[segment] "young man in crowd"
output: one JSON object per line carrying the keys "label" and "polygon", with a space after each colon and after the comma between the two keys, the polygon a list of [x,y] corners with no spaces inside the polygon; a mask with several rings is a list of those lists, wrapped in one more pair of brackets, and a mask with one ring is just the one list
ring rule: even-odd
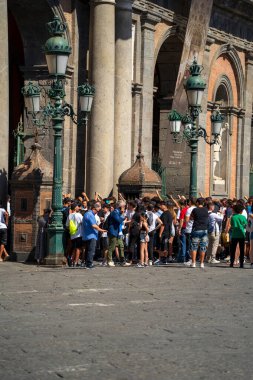
{"label": "young man in crowd", "polygon": [[206,207],[204,207],[205,202],[205,198],[198,198],[196,203],[197,207],[192,210],[190,218],[193,222],[191,236],[191,254],[192,260],[191,267],[196,268],[196,261],[197,251],[199,247],[200,263],[200,268],[204,268],[204,263],[205,253],[207,248],[208,242],[208,219],[209,215]]}
{"label": "young man in crowd", "polygon": [[184,218],[185,224],[185,228],[186,244],[185,263],[186,265],[190,265],[192,264],[192,260],[190,255],[191,243],[191,235],[193,223],[193,221],[190,217],[192,212],[196,207],[196,199],[195,197],[191,197],[189,201],[189,206],[185,214],[185,220]]}
{"label": "young man in crowd", "polygon": [[101,228],[97,225],[97,221],[95,217],[97,213],[101,210],[101,206],[100,202],[92,201],[89,205],[89,211],[86,212],[83,217],[82,230],[82,239],[85,245],[86,249],[86,268],[88,269],[92,269],[93,267],[93,258],[95,254],[97,239],[98,241],[98,232],[99,232],[103,233],[107,231]]}
{"label": "young man in crowd", "polygon": [[161,263],[167,263],[167,259],[169,251],[169,240],[171,236],[171,232],[173,220],[171,213],[168,209],[168,205],[167,203],[162,201],[161,203],[160,201],[160,207],[163,212],[160,218],[162,225],[160,228],[159,233],[159,237],[161,242],[161,246],[160,259]]}
{"label": "young man in crowd", "polygon": [[237,245],[239,242],[240,254],[240,268],[244,268],[244,250],[245,240],[247,221],[246,217],[243,214],[244,206],[239,203],[233,206],[234,213],[231,218],[231,230],[232,228],[231,236],[230,257],[230,267],[234,267],[235,254]]}
{"label": "young man in crowd", "polygon": [[125,218],[125,209],[126,203],[123,201],[118,201],[116,205],[116,207],[111,213],[108,220],[108,235],[109,239],[108,260],[108,266],[112,267],[116,266],[115,265],[112,259],[112,255],[116,247],[117,246],[119,250],[119,254],[120,260],[123,265],[125,264],[124,247],[122,229]]}
{"label": "young man in crowd", "polygon": [[177,261],[180,262],[185,262],[186,256],[186,226],[187,224],[185,219],[186,213],[189,208],[189,206],[187,202],[187,200],[181,200],[180,202],[182,207],[179,218],[179,227],[178,231],[180,242],[179,252]]}
{"label": "young man in crowd", "polygon": [[[75,203],[74,202],[71,206],[71,212],[68,217],[66,222],[66,226],[69,230],[71,242],[72,249],[71,256],[71,266],[76,267],[78,266],[79,259],[82,247],[82,223],[83,217],[81,213],[79,212],[80,208],[79,204]],[[73,226],[73,230],[72,232],[71,223]]]}
{"label": "young man in crowd", "polygon": [[215,210],[215,206],[213,202],[209,201],[207,205],[208,213],[209,214],[208,221],[208,245],[206,257],[206,261],[212,264],[216,264],[220,263],[220,261],[216,259],[217,250],[219,245],[223,216],[216,213]]}

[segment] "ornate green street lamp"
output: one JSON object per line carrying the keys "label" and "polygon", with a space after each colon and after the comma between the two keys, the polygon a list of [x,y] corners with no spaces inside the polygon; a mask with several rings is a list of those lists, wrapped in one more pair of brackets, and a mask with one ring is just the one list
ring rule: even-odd
{"label": "ornate green street lamp", "polygon": [[64,251],[63,242],[62,208],[62,134],[63,124],[65,116],[69,116],[75,124],[87,126],[88,115],[91,110],[92,102],[95,91],[94,87],[87,83],[81,86],[77,89],[80,100],[81,117],[80,118],[81,122],[79,124],[77,115],[74,111],[72,106],[64,101],[65,96],[64,83],[67,68],[68,58],[71,52],[71,48],[64,36],[66,29],[66,24],[59,19],[56,15],[53,21],[47,24],[49,32],[52,36],[47,40],[44,47],[49,73],[52,78],[51,86],[47,93],[50,101],[41,111],[39,107],[39,91],[34,88],[41,89],[37,86],[29,82],[28,89],[22,89],[24,96],[28,98],[33,107],[29,106],[28,113],[31,112],[33,116],[33,125],[41,124],[35,114],[41,112],[43,116],[44,120],[51,119],[54,132],[54,160],[53,183],[52,206],[53,212],[52,217],[52,221],[48,228],[48,255],[46,260],[48,264],[61,264]]}
{"label": "ornate green street lamp", "polygon": [[[206,143],[210,145],[217,143],[221,130],[224,117],[220,112],[219,109],[215,110],[211,116],[213,138],[211,141],[208,137],[205,129],[197,124],[196,121],[201,111],[201,104],[204,91],[206,87],[205,80],[201,77],[201,73],[204,68],[198,64],[195,57],[193,63],[190,67],[190,75],[185,84],[185,90],[187,94],[189,113],[183,116],[179,115],[175,110],[171,111],[168,116],[170,123],[170,127],[174,142],[181,143],[184,139],[191,149],[190,187],[190,196],[197,197],[197,161],[198,143],[199,137],[203,137]],[[181,123],[184,128],[181,135]]]}

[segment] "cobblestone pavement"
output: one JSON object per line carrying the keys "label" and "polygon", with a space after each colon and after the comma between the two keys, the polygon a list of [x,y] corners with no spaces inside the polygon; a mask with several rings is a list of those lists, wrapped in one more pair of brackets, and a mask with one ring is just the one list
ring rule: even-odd
{"label": "cobblestone pavement", "polygon": [[29,379],[93,379],[128,380],[145,379],[149,380],[236,379],[252,379],[253,325],[252,281],[253,271],[249,269],[229,268],[223,266],[191,269],[175,264],[164,267],[134,268],[106,268],[98,267],[93,270],[39,267],[7,262],[0,265],[0,276],[1,280],[0,299],[1,337],[0,380]]}

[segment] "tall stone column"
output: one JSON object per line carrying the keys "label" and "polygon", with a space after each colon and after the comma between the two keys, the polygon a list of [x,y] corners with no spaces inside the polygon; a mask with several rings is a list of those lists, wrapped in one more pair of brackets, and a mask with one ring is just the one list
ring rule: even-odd
{"label": "tall stone column", "polygon": [[114,195],[116,195],[118,190],[116,185],[119,177],[123,172],[131,166],[131,144],[132,122],[132,93],[131,95],[132,78],[132,0],[118,0],[116,5],[115,26],[115,116],[114,139]]}
{"label": "tall stone column", "polygon": [[143,84],[142,98],[141,111],[141,135],[140,137],[142,153],[144,154],[145,160],[148,166],[151,166],[152,154],[152,137],[153,115],[153,93],[154,71],[154,67],[155,63],[154,58],[154,36],[155,26],[160,20],[159,18],[147,13],[142,18],[142,39],[141,62],[141,80]]}
{"label": "tall stone column", "polygon": [[103,196],[108,196],[111,192],[113,188],[113,170],[114,148],[114,113],[115,59],[115,0],[92,0],[93,10],[93,30],[92,53],[92,65],[91,69],[92,83],[95,85],[96,91],[94,98],[90,131],[90,138],[87,164],[89,167],[89,196],[93,198],[96,191]]}
{"label": "tall stone column", "polygon": [[0,135],[1,146],[0,153],[0,199],[4,201],[6,200],[7,190],[8,169],[9,143],[9,81],[8,52],[8,21],[7,0],[0,0],[0,13],[1,17],[0,30],[0,84],[1,82],[0,91],[0,100],[1,98],[0,107],[1,120]]}

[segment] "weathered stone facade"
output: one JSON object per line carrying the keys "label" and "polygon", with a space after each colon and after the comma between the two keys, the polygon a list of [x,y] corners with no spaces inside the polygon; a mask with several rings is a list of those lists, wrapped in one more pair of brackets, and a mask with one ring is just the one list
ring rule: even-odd
{"label": "weathered stone facade", "polygon": [[[168,193],[188,193],[190,160],[189,149],[185,143],[174,145],[170,134],[167,114],[173,108],[186,112],[187,103],[183,85],[186,73],[194,55],[204,67],[203,75],[208,85],[204,94],[199,122],[210,133],[210,113],[217,102],[222,102],[221,108],[230,127],[224,134],[218,174],[225,178],[221,195],[241,196],[249,194],[249,183],[252,115],[253,63],[252,54],[253,44],[252,19],[253,5],[252,1],[214,0],[149,1],[145,0],[74,0],[44,0],[37,2],[30,0],[0,0],[1,24],[0,28],[1,98],[1,120],[0,135],[2,146],[0,153],[0,178],[1,198],[7,193],[7,179],[11,176],[14,146],[13,132],[19,121],[23,120],[26,133],[33,132],[27,120],[20,91],[23,84],[31,80],[47,87],[48,75],[41,47],[48,37],[45,25],[55,13],[67,22],[68,30],[66,36],[72,47],[66,80],[66,101],[78,108],[76,88],[87,76],[96,88],[92,114],[88,124],[87,136],[84,129],[75,126],[67,117],[64,124],[63,147],[63,187],[65,192],[78,193],[84,189],[92,197],[95,191],[105,196],[112,192],[116,193],[119,175],[133,164],[140,143],[147,164],[151,166],[153,156],[160,155],[166,173]],[[200,139],[198,154],[198,190],[206,194],[216,194],[213,179],[213,150]],[[52,129],[40,142],[46,159],[52,161]],[[31,139],[27,138],[24,143],[27,148],[31,145]]]}

